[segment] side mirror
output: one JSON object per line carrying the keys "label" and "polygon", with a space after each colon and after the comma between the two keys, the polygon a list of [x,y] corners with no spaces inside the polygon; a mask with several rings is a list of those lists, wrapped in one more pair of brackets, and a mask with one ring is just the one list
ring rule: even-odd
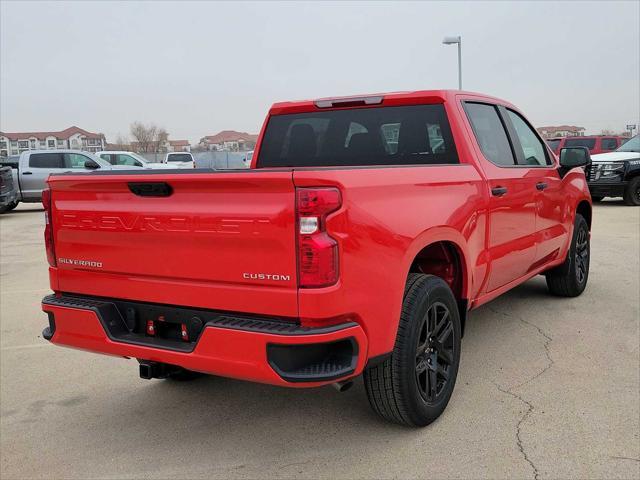
{"label": "side mirror", "polygon": [[586,166],[592,163],[589,150],[587,147],[568,147],[560,149],[560,166],[569,169]]}
{"label": "side mirror", "polygon": [[84,168],[89,169],[97,169],[101,167],[96,163],[90,160],[86,160],[84,164]]}

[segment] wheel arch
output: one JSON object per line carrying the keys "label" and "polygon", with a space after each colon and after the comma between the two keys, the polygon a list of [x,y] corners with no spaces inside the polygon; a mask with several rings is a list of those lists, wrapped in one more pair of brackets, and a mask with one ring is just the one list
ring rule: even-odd
{"label": "wheel arch", "polygon": [[592,220],[592,207],[590,203],[586,200],[581,200],[578,204],[576,208],[576,214],[580,214],[587,222],[590,231],[591,230]]}
{"label": "wheel arch", "polygon": [[412,273],[422,273],[435,275],[443,279],[450,287],[457,301],[461,324],[462,334],[464,331],[468,308],[468,290],[470,282],[470,272],[465,254],[465,242],[461,235],[457,232],[460,237],[445,234],[441,231],[439,235],[431,235],[414,245],[410,253],[405,279]]}

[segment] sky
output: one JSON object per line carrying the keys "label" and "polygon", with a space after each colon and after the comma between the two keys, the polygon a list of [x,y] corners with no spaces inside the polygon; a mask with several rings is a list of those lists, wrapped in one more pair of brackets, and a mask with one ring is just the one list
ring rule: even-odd
{"label": "sky", "polygon": [[516,104],[535,126],[571,124],[585,127],[590,134],[606,129],[622,132],[627,124],[640,124],[640,2],[408,2],[307,3],[297,2],[62,2],[16,2],[3,0],[0,4],[0,130],[7,132],[61,130],[72,125],[103,134],[112,142],[118,134],[127,136],[132,121],[152,122],[167,129],[171,139],[197,140],[227,128],[257,134],[269,107],[273,102],[343,95],[457,87],[457,46],[442,45],[443,36],[462,35],[463,89],[494,95]]}

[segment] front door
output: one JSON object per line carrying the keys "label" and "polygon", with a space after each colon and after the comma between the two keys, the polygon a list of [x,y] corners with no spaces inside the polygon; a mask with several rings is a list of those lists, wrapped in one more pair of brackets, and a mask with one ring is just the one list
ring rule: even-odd
{"label": "front door", "polygon": [[566,223],[566,219],[571,217],[565,214],[565,204],[563,195],[562,182],[553,159],[543,141],[526,120],[519,113],[505,108],[502,112],[508,123],[508,128],[512,138],[518,164],[529,170],[529,176],[535,185],[536,209],[536,253],[533,268],[539,267],[557,258],[568,241],[572,225]]}

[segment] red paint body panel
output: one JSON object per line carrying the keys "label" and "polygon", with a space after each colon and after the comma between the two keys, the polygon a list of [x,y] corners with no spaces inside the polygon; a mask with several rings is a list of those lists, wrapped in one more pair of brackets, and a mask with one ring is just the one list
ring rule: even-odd
{"label": "red paint body panel", "polygon": [[[256,146],[251,172],[157,173],[150,175],[53,176],[51,180],[56,257],[102,262],[102,269],[60,263],[50,270],[53,291],[298,319],[302,325],[321,326],[349,320],[359,324],[352,334],[360,344],[357,375],[368,359],[391,352],[395,341],[405,283],[410,267],[420,251],[437,241],[451,242],[461,259],[460,297],[473,309],[534,275],[562,262],[568,250],[578,203],[591,201],[583,172],[576,168],[561,179],[555,155],[549,167],[498,168],[483,156],[461,103],[466,100],[480,101],[517,109],[509,103],[488,96],[456,91],[424,91],[384,95],[382,106],[444,103],[461,164],[357,167],[349,168],[323,167],[255,169],[269,116],[318,110],[313,101],[278,103],[271,108]],[[190,369],[268,383],[285,384],[265,362],[266,335],[208,328],[192,354],[119,344],[108,339],[94,314],[61,308],[56,313],[56,332],[52,342],[100,352],[171,363]],[[338,187],[343,205],[326,218],[326,232],[338,242],[339,281],[326,288],[297,288],[295,187]],[[143,181],[168,182],[175,191],[169,198],[140,198],[128,191],[127,182]],[[259,281],[244,277],[248,271],[288,276],[287,280]],[[507,186],[508,194],[502,197],[491,196],[492,187]],[[290,343],[317,341],[307,337],[286,337]],[[549,185],[543,192],[535,188],[540,181]]]}

